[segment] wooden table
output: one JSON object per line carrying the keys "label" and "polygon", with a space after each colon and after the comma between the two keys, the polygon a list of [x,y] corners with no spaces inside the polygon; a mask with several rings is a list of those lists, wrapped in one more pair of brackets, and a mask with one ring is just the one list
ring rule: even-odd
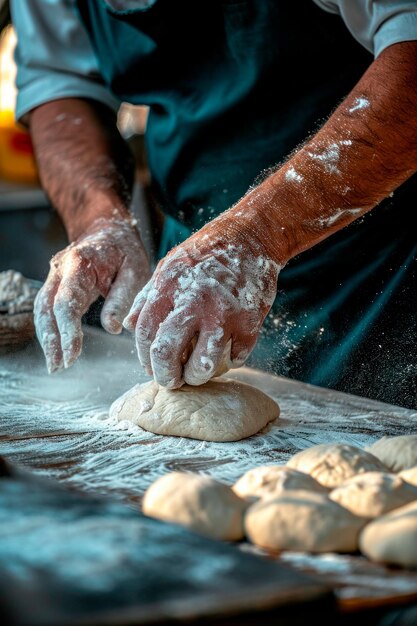
{"label": "wooden table", "polygon": [[[24,350],[2,358],[0,372],[0,453],[12,463],[30,468],[37,474],[52,477],[84,492],[107,495],[135,506],[139,504],[144,491],[158,476],[173,470],[188,470],[205,473],[230,484],[251,467],[262,464],[283,463],[300,449],[322,442],[341,442],[363,446],[384,435],[395,435],[416,432],[417,412],[293,381],[247,368],[234,371],[229,376],[254,384],[277,400],[281,408],[281,419],[262,433],[243,442],[225,443],[202,442],[189,439],[157,436],[127,425],[110,423],[106,413],[110,403],[132,385],[147,378],[140,372],[131,338],[127,335],[115,337],[93,328],[86,328],[84,355],[75,366],[54,376],[48,376],[37,344],[33,343]],[[278,560],[298,570],[312,574],[333,587],[342,611],[349,612],[376,606],[395,606],[417,599],[417,573],[390,569],[370,563],[362,557],[330,554],[315,556],[302,553],[285,553]],[[243,543],[241,549],[258,553],[262,551]]]}

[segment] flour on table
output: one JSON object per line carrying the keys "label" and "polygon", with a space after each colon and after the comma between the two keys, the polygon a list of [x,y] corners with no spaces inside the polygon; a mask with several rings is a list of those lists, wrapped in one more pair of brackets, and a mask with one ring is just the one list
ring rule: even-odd
{"label": "flour on table", "polygon": [[357,550],[359,532],[365,523],[364,519],[358,517],[323,494],[302,490],[285,493],[273,499],[260,500],[249,508],[246,513],[244,522],[246,535],[255,544],[265,549],[305,551],[316,553],[333,551],[338,552],[353,552]]}
{"label": "flour on table", "polygon": [[158,386],[154,381],[135,386],[113,403],[110,409],[110,417],[119,421],[126,420],[156,434],[171,435],[209,441],[223,442],[240,440],[255,434],[279,416],[279,408],[276,402],[260,390],[245,383],[224,379],[215,379],[198,387],[186,385],[176,390],[171,390]]}
{"label": "flour on table", "polygon": [[339,485],[347,479],[354,475],[370,471],[387,471],[386,467],[378,458],[358,447],[344,444],[320,444],[301,451],[294,456],[287,462],[287,466],[309,474],[321,484],[329,488],[335,487]]}
{"label": "flour on table", "polygon": [[377,457],[391,470],[397,472],[417,465],[417,435],[403,435],[395,437],[383,437],[365,449]]}
{"label": "flour on table", "polygon": [[394,509],[401,507],[417,499],[417,488],[405,482],[397,475],[391,473],[377,472],[367,472],[352,477],[330,492],[329,497],[355,514],[362,517],[373,518],[383,515]]}
{"label": "flour on table", "polygon": [[313,478],[307,474],[298,471],[285,466],[273,465],[263,466],[255,467],[244,474],[235,484],[232,488],[237,495],[243,498],[254,501],[254,500],[275,497],[288,491],[298,490],[315,491],[323,493],[327,493],[327,489],[321,485]]}
{"label": "flour on table", "polygon": [[190,473],[173,472],[160,478],[147,489],[143,501],[143,511],[146,515],[182,525],[198,533],[217,539],[230,540],[230,541],[243,539],[243,513],[247,506],[246,502],[240,498],[227,486],[209,477]]}

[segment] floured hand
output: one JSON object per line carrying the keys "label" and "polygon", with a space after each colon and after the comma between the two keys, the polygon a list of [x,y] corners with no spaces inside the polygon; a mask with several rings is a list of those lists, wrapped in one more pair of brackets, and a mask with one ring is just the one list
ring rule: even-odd
{"label": "floured hand", "polygon": [[52,258],[48,278],[37,296],[34,307],[36,332],[45,355],[49,373],[71,365],[78,357],[81,352],[83,335],[81,327],[81,317],[101,294],[105,299],[101,314],[101,321],[104,328],[110,333],[116,334],[121,332],[123,319],[130,307],[137,291],[144,285],[150,274],[148,260],[139,236],[136,230],[128,220],[121,219],[97,218],[80,237]]}
{"label": "floured hand", "polygon": [[[230,210],[203,228],[169,253],[158,265],[152,278],[138,295],[124,324],[128,330],[136,332],[136,342],[140,362],[149,374],[153,374],[157,383],[169,388],[177,388],[184,384],[199,385],[208,381],[214,374],[230,341],[230,365],[235,368],[244,362],[255,345],[261,325],[275,298],[279,265],[270,258],[246,221],[237,219],[237,215]],[[193,338],[197,338],[194,348],[184,366],[182,356],[187,353]]]}

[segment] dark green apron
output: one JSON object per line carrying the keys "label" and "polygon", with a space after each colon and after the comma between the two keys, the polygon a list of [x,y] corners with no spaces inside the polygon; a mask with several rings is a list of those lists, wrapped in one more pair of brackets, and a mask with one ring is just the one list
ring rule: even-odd
{"label": "dark green apron", "polygon": [[[323,121],[359,79],[373,58],[351,37],[341,19],[318,8],[311,0],[213,0],[208,4],[193,0],[156,0],[143,9],[140,1],[113,0],[116,10],[103,0],[78,1],[79,10],[92,42],[106,86],[121,100],[150,107],[146,136],[148,160],[158,201],[168,216],[162,240],[161,254],[237,201],[265,170],[278,164]],[[390,200],[353,225],[290,262],[279,277],[279,293],[250,363],[290,377],[408,406],[417,404],[415,260],[417,248],[412,223],[417,185],[412,179]]]}

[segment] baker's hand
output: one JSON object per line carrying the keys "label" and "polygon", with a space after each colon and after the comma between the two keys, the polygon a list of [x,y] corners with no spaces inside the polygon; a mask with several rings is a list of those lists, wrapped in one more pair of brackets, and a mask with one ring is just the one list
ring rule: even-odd
{"label": "baker's hand", "polygon": [[101,314],[101,324],[110,333],[116,334],[121,332],[123,319],[130,307],[138,290],[145,284],[150,275],[148,260],[139,236],[135,228],[128,220],[119,219],[97,218],[79,238],[52,258],[48,278],[38,294],[34,306],[36,333],[45,355],[49,373],[70,366],[77,359],[81,352],[83,335],[81,327],[81,317],[101,294],[105,299]]}
{"label": "baker's hand", "polygon": [[[234,214],[223,214],[171,251],[158,265],[152,278],[137,296],[129,314],[123,323],[128,330],[136,332],[136,342],[140,362],[147,372],[160,384],[169,388],[178,388],[184,383],[199,385],[208,381],[214,374],[222,358],[227,343],[231,340],[230,365],[235,368],[243,363],[255,345],[259,330],[275,298],[279,267],[267,254],[262,244],[254,234],[252,226],[238,220]],[[185,365],[182,357],[188,351],[194,337],[198,340]]]}

